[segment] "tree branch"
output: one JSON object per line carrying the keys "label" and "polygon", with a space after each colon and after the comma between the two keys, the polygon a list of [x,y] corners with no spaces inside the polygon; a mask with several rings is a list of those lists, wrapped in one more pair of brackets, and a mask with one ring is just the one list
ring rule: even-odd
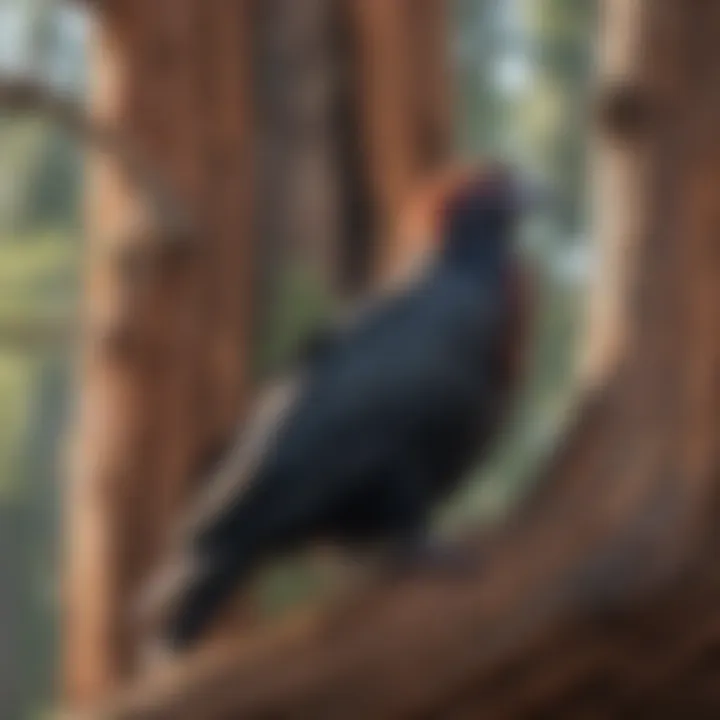
{"label": "tree branch", "polygon": [[[546,470],[554,479],[530,500],[512,520],[487,537],[466,540],[476,562],[475,568],[457,576],[426,574],[369,589],[354,607],[292,618],[284,625],[259,631],[234,646],[208,648],[127,693],[104,710],[87,715],[86,720],[134,720],[174,718],[273,717],[353,718],[438,717],[524,718],[531,709],[537,717],[581,717],[592,708],[607,709],[606,717],[683,701],[702,707],[710,700],[691,678],[668,686],[667,675],[698,671],[702,675],[719,666],[720,618],[716,610],[720,593],[720,571],[704,560],[716,548],[714,535],[700,554],[671,554],[666,549],[684,547],[675,499],[658,487],[637,502],[618,510],[620,486],[596,478],[625,385],[617,383],[587,404]],[[693,627],[688,629],[683,612],[693,613]],[[615,501],[602,501],[604,493]]]}
{"label": "tree branch", "polygon": [[136,187],[152,213],[154,223],[163,231],[162,236],[185,240],[189,238],[192,224],[167,180],[152,167],[121,132],[90,117],[76,99],[66,94],[61,94],[31,79],[14,76],[0,75],[0,108],[13,113],[38,116],[53,122],[85,143],[115,158],[131,183]]}

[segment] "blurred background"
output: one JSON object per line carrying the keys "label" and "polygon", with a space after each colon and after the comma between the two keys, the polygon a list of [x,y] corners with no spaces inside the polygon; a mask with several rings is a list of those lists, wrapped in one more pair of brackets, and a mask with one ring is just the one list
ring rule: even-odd
{"label": "blurred background", "polygon": [[[73,339],[78,315],[83,255],[83,147],[46,122],[4,116],[0,113],[0,458],[0,717],[10,720],[41,717],[50,705],[55,676],[57,634],[59,514],[63,483],[62,449],[73,399]],[[572,360],[591,260],[587,227],[587,193],[585,183],[587,111],[595,29],[595,3],[590,0],[448,0],[447,45],[451,58],[453,146],[463,156],[491,155],[510,158],[550,181],[561,201],[553,213],[528,225],[523,244],[540,277],[541,297],[531,371],[520,406],[493,459],[437,519],[441,526],[451,531],[469,522],[496,516],[522,492],[528,471],[552,443],[572,395]],[[86,92],[90,20],[78,6],[48,0],[0,0],[0,73],[23,72],[82,98]],[[253,352],[256,375],[266,376],[290,357],[295,343],[333,305],[332,292],[316,280],[312,256],[303,268],[290,253],[275,261],[285,265],[264,301],[267,306]],[[268,582],[263,598],[272,607],[288,605],[302,592],[303,574],[287,570]],[[266,47],[273,47],[273,24],[265,21]],[[269,235],[283,231],[269,225],[258,230]],[[272,152],[272,132],[265,146]]]}

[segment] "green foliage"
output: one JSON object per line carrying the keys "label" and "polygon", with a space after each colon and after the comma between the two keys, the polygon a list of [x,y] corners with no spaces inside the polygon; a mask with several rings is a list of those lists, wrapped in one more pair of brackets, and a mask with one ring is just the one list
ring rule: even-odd
{"label": "green foliage", "polygon": [[508,110],[506,100],[498,90],[495,64],[498,48],[499,4],[497,0],[456,0],[452,5],[454,15],[452,44],[455,61],[455,73],[458,91],[456,95],[456,114],[458,143],[463,152],[483,156],[504,143],[506,127],[506,117]]}
{"label": "green foliage", "polygon": [[[450,531],[467,522],[499,514],[522,494],[533,477],[532,469],[553,444],[573,394],[572,372],[575,342],[583,305],[583,286],[567,283],[554,270],[586,226],[585,187],[589,93],[592,67],[592,39],[595,28],[596,0],[482,0],[455,0],[456,20],[462,47],[471,48],[459,55],[459,94],[463,97],[461,149],[512,157],[524,167],[534,168],[556,191],[561,201],[553,213],[528,228],[527,238],[535,270],[540,276],[542,292],[536,311],[536,332],[529,377],[509,427],[498,443],[492,458],[474,473],[472,483],[450,502],[440,518],[441,527]],[[503,86],[499,71],[503,58],[527,75],[527,81],[514,88]]]}
{"label": "green foliage", "polygon": [[80,244],[58,231],[46,231],[35,235],[9,239],[0,238],[0,318],[9,316],[22,317],[43,315],[52,316],[68,312],[74,305],[77,293]]}
{"label": "green foliage", "polygon": [[[41,710],[49,706],[55,671],[56,588],[59,502],[59,477],[58,446],[68,405],[69,377],[67,359],[60,348],[22,345],[1,332],[6,326],[45,325],[72,315],[79,286],[78,271],[82,246],[78,238],[81,175],[78,148],[60,132],[42,122],[15,119],[0,114],[0,351],[0,570],[2,641],[3,688],[9,688],[11,696],[0,696],[0,717],[15,720],[41,716]],[[57,53],[69,51],[59,35],[59,4],[51,0],[5,0],[1,8],[20,20],[19,31],[30,43],[26,45],[17,37],[12,44],[31,62],[25,70],[57,76]],[[80,87],[82,75],[78,72],[75,87]],[[73,61],[83,55],[72,50]]]}
{"label": "green foliage", "polygon": [[547,176],[553,178],[563,205],[558,229],[568,238],[578,233],[583,226],[585,215],[584,181],[586,169],[587,140],[586,133],[589,123],[593,46],[597,0],[521,0],[527,42],[532,49],[534,60],[534,80],[532,90],[520,103],[520,111],[517,116],[520,127],[519,135],[523,137],[527,158]]}
{"label": "green foliage", "polygon": [[0,354],[0,426],[3,430],[0,434],[0,503],[9,497],[16,496],[22,489],[21,462],[24,442],[28,435],[30,411],[28,399],[37,380],[37,365],[25,357]]}
{"label": "green foliage", "polygon": [[60,132],[39,121],[22,121],[0,117],[0,155],[4,158],[0,170],[0,235],[18,234],[23,235],[40,230],[76,230],[79,224],[78,214],[80,182],[79,161],[77,151]]}
{"label": "green foliage", "polygon": [[[0,584],[4,588],[12,587],[10,611],[14,618],[15,650],[13,672],[16,676],[17,696],[11,700],[0,699],[0,716],[22,719],[31,708],[38,708],[52,686],[54,659],[53,643],[57,602],[51,589],[55,588],[59,473],[58,445],[66,414],[69,374],[61,349],[50,346],[44,351],[7,342],[0,332],[0,520],[6,532],[0,536]],[[0,329],[5,320],[21,323],[67,316],[73,307],[78,289],[77,272],[81,245],[75,238],[58,232],[47,231],[25,237],[0,239]]]}
{"label": "green foliage", "polygon": [[275,297],[271,298],[269,311],[264,320],[264,326],[258,344],[255,366],[259,375],[274,374],[291,364],[298,348],[313,330],[330,316],[333,305],[331,296],[316,273],[304,266],[284,267],[277,281]]}

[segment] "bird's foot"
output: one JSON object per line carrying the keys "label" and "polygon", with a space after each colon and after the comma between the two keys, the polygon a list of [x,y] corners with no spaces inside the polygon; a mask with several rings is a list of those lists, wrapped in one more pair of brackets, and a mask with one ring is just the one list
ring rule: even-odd
{"label": "bird's foot", "polygon": [[475,574],[479,569],[480,561],[476,554],[469,548],[444,542],[427,539],[402,548],[394,561],[395,572],[400,574],[413,573],[424,573],[441,574],[450,578],[462,579]]}

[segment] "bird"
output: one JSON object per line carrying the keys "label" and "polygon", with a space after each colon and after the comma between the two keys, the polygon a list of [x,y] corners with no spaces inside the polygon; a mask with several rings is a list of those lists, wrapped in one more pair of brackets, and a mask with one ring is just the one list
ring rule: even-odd
{"label": "bird", "polygon": [[444,173],[417,193],[403,224],[408,232],[428,235],[433,247],[422,267],[398,286],[379,295],[360,310],[321,329],[309,339],[293,371],[265,395],[231,447],[220,458],[183,523],[172,558],[157,575],[144,602],[165,607],[159,635],[170,652],[182,652],[196,645],[229,598],[266,562],[276,556],[320,540],[349,550],[378,546],[409,557],[427,547],[432,512],[485,456],[504,419],[520,381],[533,299],[530,276],[517,251],[518,224],[525,210],[519,173],[504,163],[493,162]]}

